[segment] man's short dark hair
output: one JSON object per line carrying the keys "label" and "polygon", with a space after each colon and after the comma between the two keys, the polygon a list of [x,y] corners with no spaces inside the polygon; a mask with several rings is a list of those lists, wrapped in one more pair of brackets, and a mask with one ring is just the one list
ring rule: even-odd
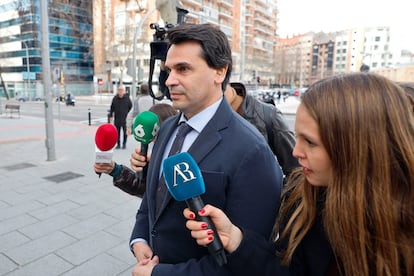
{"label": "man's short dark hair", "polygon": [[230,86],[235,89],[237,95],[242,96],[244,98],[246,96],[247,92],[246,88],[243,83],[237,82],[232,82],[231,81]]}
{"label": "man's short dark hair", "polygon": [[195,41],[199,43],[202,49],[202,57],[206,62],[210,68],[218,69],[223,68],[227,65],[228,67],[225,78],[222,84],[222,90],[224,91],[229,81],[232,70],[232,54],[230,45],[227,36],[217,27],[210,24],[182,24],[170,29],[167,36],[170,44],[178,44],[190,41]]}

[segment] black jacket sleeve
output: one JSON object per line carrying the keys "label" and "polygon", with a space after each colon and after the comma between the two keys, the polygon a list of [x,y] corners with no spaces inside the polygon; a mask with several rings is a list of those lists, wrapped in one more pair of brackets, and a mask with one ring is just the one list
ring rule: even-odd
{"label": "black jacket sleeve", "polygon": [[114,177],[113,182],[114,186],[115,186],[127,193],[131,195],[133,195],[142,198],[144,193],[146,189],[146,180],[144,177],[143,179],[141,174],[136,173],[130,169],[124,166],[122,166],[122,172],[120,176],[116,177]]}
{"label": "black jacket sleeve", "polygon": [[264,275],[285,276],[289,276],[288,267],[281,266],[279,259],[276,255],[276,246],[272,241],[264,239],[261,235],[247,229],[243,229],[243,239],[240,245],[236,251],[228,255],[228,266],[234,275],[242,276],[245,275]]}

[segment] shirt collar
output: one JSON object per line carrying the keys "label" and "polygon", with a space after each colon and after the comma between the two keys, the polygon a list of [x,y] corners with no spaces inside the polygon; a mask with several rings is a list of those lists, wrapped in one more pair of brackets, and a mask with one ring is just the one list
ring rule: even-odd
{"label": "shirt collar", "polygon": [[182,122],[185,122],[190,125],[193,129],[199,133],[201,132],[214,115],[216,112],[223,98],[220,98],[219,100],[214,103],[203,110],[192,117],[187,121],[182,112],[181,114],[179,124]]}

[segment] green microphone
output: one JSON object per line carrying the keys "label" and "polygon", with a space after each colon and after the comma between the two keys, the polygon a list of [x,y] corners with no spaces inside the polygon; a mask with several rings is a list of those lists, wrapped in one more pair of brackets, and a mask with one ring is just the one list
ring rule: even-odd
{"label": "green microphone", "polygon": [[[132,128],[132,132],[135,140],[141,143],[141,149],[140,154],[146,157],[147,156],[148,148],[149,143],[154,140],[160,128],[160,124],[158,116],[154,113],[150,111],[143,111],[136,116],[133,122]],[[147,170],[147,166],[143,167],[142,175],[143,179],[146,178]]]}

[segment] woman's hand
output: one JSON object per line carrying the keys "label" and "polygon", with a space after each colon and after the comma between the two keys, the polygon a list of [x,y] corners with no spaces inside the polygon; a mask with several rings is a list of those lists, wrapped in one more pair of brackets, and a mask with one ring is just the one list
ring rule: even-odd
{"label": "woman's hand", "polygon": [[94,169],[96,173],[103,173],[110,174],[113,170],[115,166],[115,163],[112,159],[111,163],[94,163]]}
{"label": "woman's hand", "polygon": [[147,157],[141,155],[141,147],[139,146],[135,148],[131,155],[130,161],[130,165],[133,170],[137,172],[141,172],[145,166],[146,166],[150,159],[150,155],[148,153]]}
{"label": "woman's hand", "polygon": [[[241,243],[243,236],[241,230],[237,226],[233,225],[229,218],[225,215],[223,211],[211,205],[207,205],[199,211],[199,216],[209,216],[214,224],[216,228],[217,233],[222,241],[224,249],[228,252],[231,253],[235,251]],[[186,208],[183,213],[185,218],[187,218],[186,226],[191,232],[191,236],[196,239],[196,240],[199,245],[206,246],[213,241],[214,237],[214,232],[205,222],[195,221],[195,214],[188,208]]]}

